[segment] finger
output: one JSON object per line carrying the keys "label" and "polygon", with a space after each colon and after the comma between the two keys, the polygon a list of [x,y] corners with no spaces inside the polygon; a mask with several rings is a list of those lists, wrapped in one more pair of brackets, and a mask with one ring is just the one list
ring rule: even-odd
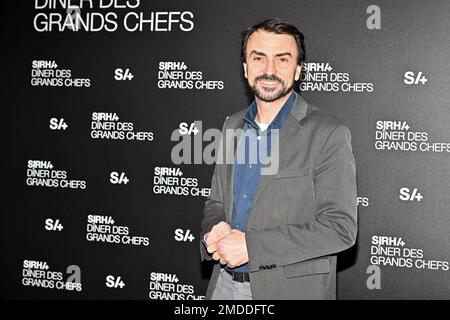
{"label": "finger", "polygon": [[229,224],[227,223],[223,223],[222,226],[221,224],[219,228],[218,228],[221,233],[228,233],[231,229]]}
{"label": "finger", "polygon": [[209,246],[213,244],[213,243],[217,241],[216,237],[210,236],[205,240],[206,245]]}
{"label": "finger", "polygon": [[218,252],[216,250],[212,256],[213,259],[217,261],[221,259],[222,258]]}
{"label": "finger", "polygon": [[220,259],[220,264],[225,265],[227,264],[227,262],[223,257],[221,258]]}
{"label": "finger", "polygon": [[224,229],[226,230],[222,230],[223,237],[224,236],[226,236],[232,233],[232,230],[230,229]]}
{"label": "finger", "polygon": [[218,226],[226,228],[230,226],[229,225],[227,222],[223,221],[219,223]]}
{"label": "finger", "polygon": [[213,253],[213,252],[217,251],[217,245],[214,243],[210,244],[212,245],[207,246],[207,250],[209,253]]}
{"label": "finger", "polygon": [[221,239],[225,237],[228,233],[222,230],[219,232],[219,238]]}
{"label": "finger", "polygon": [[232,230],[230,226],[229,226],[225,229],[224,230],[228,235]]}

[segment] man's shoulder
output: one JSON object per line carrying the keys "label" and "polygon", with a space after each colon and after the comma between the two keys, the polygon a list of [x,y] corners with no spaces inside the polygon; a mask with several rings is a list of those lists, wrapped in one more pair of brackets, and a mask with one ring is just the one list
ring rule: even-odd
{"label": "man's shoulder", "polygon": [[313,105],[309,104],[308,107],[308,111],[306,116],[303,120],[304,125],[313,127],[320,130],[329,131],[327,132],[333,131],[338,128],[341,128],[341,130],[348,130],[348,127],[339,119],[335,116],[331,114],[327,113]]}
{"label": "man's shoulder", "polygon": [[331,127],[335,127],[343,125],[343,122],[335,116],[320,109],[314,105],[310,104],[309,103],[308,109],[307,116],[306,114],[305,120],[311,121],[323,126]]}

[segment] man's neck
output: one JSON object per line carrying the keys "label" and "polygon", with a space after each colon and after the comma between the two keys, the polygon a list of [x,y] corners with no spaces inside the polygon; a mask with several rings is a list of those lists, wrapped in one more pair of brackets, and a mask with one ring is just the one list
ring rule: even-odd
{"label": "man's neck", "polygon": [[287,100],[288,100],[292,93],[292,89],[290,92],[281,98],[272,102],[266,102],[261,100],[257,97],[255,97],[256,104],[257,108],[257,114],[255,120],[256,122],[266,124],[270,124],[276,116]]}

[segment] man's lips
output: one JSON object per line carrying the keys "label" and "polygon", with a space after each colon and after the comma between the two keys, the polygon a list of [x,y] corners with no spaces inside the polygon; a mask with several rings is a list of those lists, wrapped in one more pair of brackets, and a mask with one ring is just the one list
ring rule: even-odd
{"label": "man's lips", "polygon": [[268,87],[274,87],[278,85],[280,83],[277,81],[263,80],[259,80],[262,85]]}

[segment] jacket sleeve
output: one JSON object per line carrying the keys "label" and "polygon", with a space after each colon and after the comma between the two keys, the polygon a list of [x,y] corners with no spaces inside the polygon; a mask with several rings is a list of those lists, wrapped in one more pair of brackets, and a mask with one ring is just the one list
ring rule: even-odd
{"label": "jacket sleeve", "polygon": [[[224,163],[218,163],[217,158],[221,149],[220,147],[217,153],[216,162],[212,178],[210,195],[205,202],[201,224],[200,241],[200,252],[202,260],[212,260],[211,255],[207,251],[202,239],[212,228],[215,225],[221,221],[226,221],[224,209],[223,188],[226,166]],[[220,139],[221,144],[223,141],[225,126],[227,120],[225,120],[222,130],[222,135]]]}
{"label": "jacket sleeve", "polygon": [[356,242],[357,228],[357,202],[355,161],[352,151],[350,130],[345,126],[341,125],[336,127],[330,132],[323,145],[314,169],[314,187],[316,202],[314,217],[302,225],[288,224],[260,230],[246,232],[246,240],[249,257],[249,268],[251,272],[261,270],[260,266],[283,266],[318,257],[337,253],[350,247]]}

